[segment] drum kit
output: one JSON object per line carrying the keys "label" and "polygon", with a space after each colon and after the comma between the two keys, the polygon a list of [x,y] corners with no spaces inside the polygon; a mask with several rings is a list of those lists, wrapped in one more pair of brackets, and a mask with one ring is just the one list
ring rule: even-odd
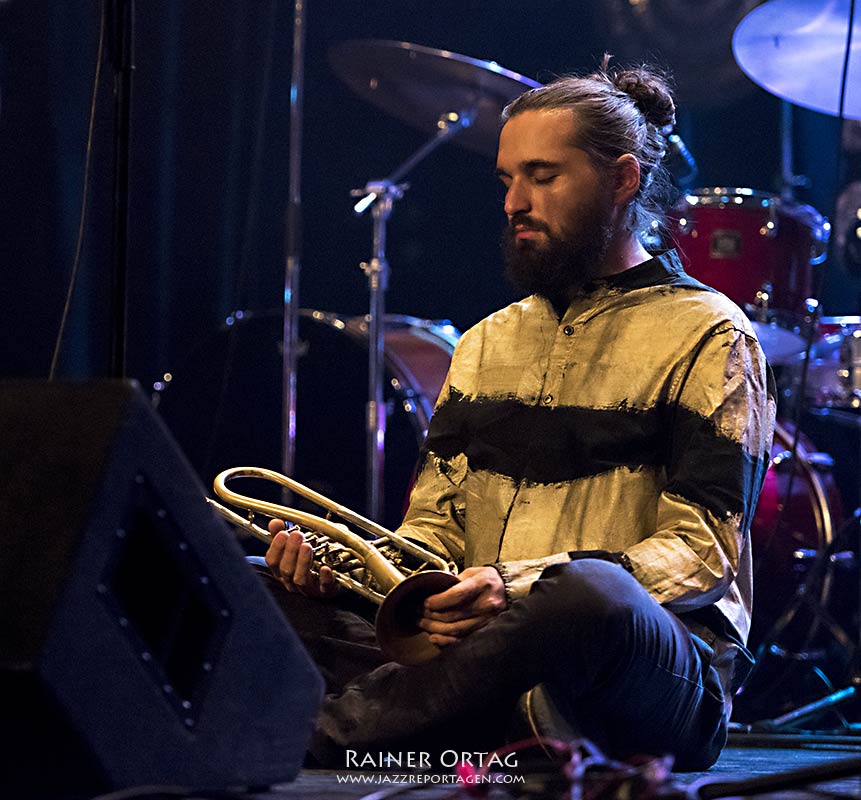
{"label": "drum kit", "polygon": [[[690,260],[690,273],[724,292],[747,311],[778,380],[779,406],[771,464],[751,529],[755,568],[755,609],[750,644],[759,659],[756,672],[736,701],[736,717],[762,731],[796,729],[856,695],[861,671],[859,543],[858,515],[843,515],[844,500],[861,484],[859,451],[847,454],[843,468],[855,485],[850,491],[836,485],[832,472],[834,458],[817,450],[800,429],[805,419],[827,416],[849,426],[856,440],[861,441],[861,328],[858,317],[821,317],[816,296],[823,281],[814,272],[825,260],[831,225],[813,208],[793,202],[790,188],[779,197],[747,189],[713,188],[687,193],[671,215],[680,246]],[[748,13],[735,29],[732,48],[739,67],[759,85],[785,102],[844,119],[861,117],[861,24],[855,17],[855,0],[769,0]],[[826,673],[835,668],[849,685],[836,691]]]}
{"label": "drum kit", "polygon": [[[427,144],[384,179],[369,181],[357,194],[356,214],[371,210],[374,222],[374,256],[365,268],[371,295],[370,314],[352,318],[306,309],[299,311],[297,474],[303,482],[390,525],[397,524],[410,481],[407,462],[414,462],[458,334],[452,325],[385,314],[382,297],[387,284],[386,223],[393,203],[404,195],[406,174],[441,144],[451,140],[485,156],[495,154],[500,111],[512,99],[536,83],[495,63],[403,42],[373,40],[344,42],[329,53],[334,71],[352,90],[377,107],[428,134]],[[857,429],[861,422],[861,317],[816,317],[817,270],[825,259],[831,226],[816,210],[784,195],[737,187],[707,187],[687,191],[668,215],[670,237],[683,255],[688,273],[723,292],[748,312],[768,359],[779,374],[784,407],[825,408],[848,413]],[[784,416],[777,426],[770,468],[751,531],[759,585],[769,587],[758,595],[751,645],[787,661],[807,661],[818,628],[836,628],[823,622],[835,591],[833,564],[843,515],[841,494],[829,469],[832,460],[800,432],[797,418],[791,422]],[[834,115],[861,117],[861,35],[847,41],[847,31],[861,33],[858,22],[849,27],[850,1],[770,0],[747,15],[735,31],[734,52],[741,68],[762,87],[789,102]],[[257,408],[245,390],[233,398],[223,386],[215,419],[198,414],[199,430],[185,424],[176,429],[181,443],[204,475],[249,460],[248,442],[277,443],[271,433],[280,426],[279,399],[267,395]],[[229,385],[246,387],[282,370],[281,313],[233,315],[217,341],[190,360],[214,374],[240,364],[247,376],[230,375]],[[197,404],[199,380],[187,375],[185,393],[176,385],[161,397],[166,412]],[[362,482],[362,453],[382,442],[387,468],[386,502],[374,508],[383,459],[372,457]],[[332,363],[357,365],[362,353],[369,357],[367,369],[331,371]],[[329,421],[302,440],[302,419]],[[255,444],[255,461],[278,464],[277,451],[262,453]],[[226,432],[228,419],[243,419],[242,432]],[[366,382],[370,390],[366,404],[355,388]],[[354,431],[365,428],[366,437],[344,444]],[[815,610],[801,613],[801,595]]]}

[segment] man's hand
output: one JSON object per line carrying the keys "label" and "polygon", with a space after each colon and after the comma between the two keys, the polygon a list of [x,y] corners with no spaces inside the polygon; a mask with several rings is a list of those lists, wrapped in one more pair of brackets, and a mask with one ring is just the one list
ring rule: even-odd
{"label": "man's hand", "polygon": [[444,646],[454,643],[482,627],[507,607],[503,580],[494,567],[471,567],[458,574],[458,583],[445,591],[430,597],[425,601],[423,614],[418,626],[431,634],[430,641],[437,645]]}
{"label": "man's hand", "polygon": [[320,567],[319,574],[311,573],[313,551],[311,545],[305,542],[303,535],[298,531],[286,532],[284,521],[272,519],[267,526],[273,538],[265,557],[265,562],[275,577],[279,579],[288,591],[316,598],[330,597],[338,591],[339,587],[335,580],[331,568],[324,566]]}

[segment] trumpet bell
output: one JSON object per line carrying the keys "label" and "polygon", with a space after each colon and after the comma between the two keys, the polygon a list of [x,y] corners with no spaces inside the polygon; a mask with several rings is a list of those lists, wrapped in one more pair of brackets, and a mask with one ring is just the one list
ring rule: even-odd
{"label": "trumpet bell", "polygon": [[438,570],[432,570],[414,574],[400,582],[387,594],[376,615],[375,625],[378,644],[387,657],[405,665],[417,665],[430,660],[439,654],[441,648],[429,640],[430,634],[418,627],[417,622],[422,614],[422,605],[429,596],[442,592],[459,582],[454,574]]}
{"label": "trumpet bell", "polygon": [[[267,543],[271,542],[270,532],[254,523],[254,514],[258,513],[283,520],[297,526],[315,549],[315,562],[332,568],[335,580],[342,586],[359,594],[379,606],[376,622],[377,643],[388,657],[404,664],[420,664],[439,654],[439,648],[429,641],[429,634],[417,627],[425,599],[456,584],[455,566],[439,555],[382,527],[284,475],[264,468],[236,467],[220,473],[215,479],[214,490],[220,499],[249,513],[246,518],[218,502],[207,498],[212,508],[238,527]],[[251,478],[275,483],[316,504],[327,511],[327,519],[293,508],[239,494],[228,488],[227,483],[237,478]],[[332,515],[354,525],[373,538],[368,539],[331,520]]]}

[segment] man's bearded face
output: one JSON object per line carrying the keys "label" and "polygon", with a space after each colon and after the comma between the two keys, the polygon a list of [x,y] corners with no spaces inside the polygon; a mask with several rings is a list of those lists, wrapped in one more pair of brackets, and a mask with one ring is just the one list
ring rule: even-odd
{"label": "man's bearded face", "polygon": [[[503,243],[508,279],[520,290],[527,294],[538,294],[552,301],[566,303],[571,293],[581,288],[595,277],[606,256],[611,234],[608,204],[600,197],[594,197],[590,203],[571,210],[567,220],[555,231],[542,221],[525,213],[512,215],[504,232]],[[542,237],[533,239],[516,236],[523,228],[543,233]]]}

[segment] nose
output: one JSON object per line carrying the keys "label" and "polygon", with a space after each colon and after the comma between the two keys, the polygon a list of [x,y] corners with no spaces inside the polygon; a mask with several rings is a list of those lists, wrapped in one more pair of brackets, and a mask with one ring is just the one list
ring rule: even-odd
{"label": "nose", "polygon": [[505,196],[504,208],[506,215],[510,218],[518,213],[528,213],[531,209],[531,204],[528,190],[523,181],[515,178],[507,188]]}

